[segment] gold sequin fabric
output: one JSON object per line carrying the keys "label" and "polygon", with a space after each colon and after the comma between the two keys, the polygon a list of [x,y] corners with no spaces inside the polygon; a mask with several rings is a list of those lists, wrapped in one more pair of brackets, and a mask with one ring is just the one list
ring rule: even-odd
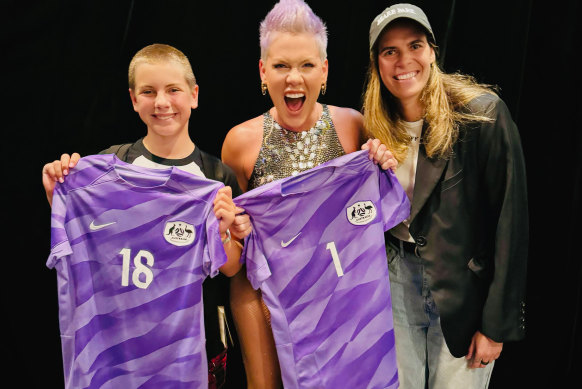
{"label": "gold sequin fabric", "polygon": [[321,117],[310,130],[294,132],[281,127],[272,117],[268,111],[263,115],[263,139],[260,151],[248,184],[249,190],[268,183],[278,179],[296,175],[301,172],[308,170],[320,164],[345,154],[339,140],[332,120],[327,105],[322,105],[323,109]]}

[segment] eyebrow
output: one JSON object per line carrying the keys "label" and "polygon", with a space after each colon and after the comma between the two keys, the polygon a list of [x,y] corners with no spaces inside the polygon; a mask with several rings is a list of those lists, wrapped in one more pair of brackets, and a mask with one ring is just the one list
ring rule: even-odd
{"label": "eyebrow", "polygon": [[421,39],[417,39],[415,40],[410,42],[408,45],[410,45],[418,43],[424,43],[426,42]]}
{"label": "eyebrow", "polygon": [[[424,44],[426,42],[421,39],[416,39],[406,44],[409,46],[415,44],[420,43]],[[380,48],[379,52],[382,52],[386,50],[392,49],[396,49],[398,47],[394,46],[385,46]]]}
{"label": "eyebrow", "polygon": [[[137,84],[136,89],[140,90],[142,89],[146,89],[150,88],[151,89],[155,89],[153,85],[145,84],[147,85],[138,85]],[[172,83],[164,86],[165,88],[172,87],[180,87],[180,84],[178,83]]]}

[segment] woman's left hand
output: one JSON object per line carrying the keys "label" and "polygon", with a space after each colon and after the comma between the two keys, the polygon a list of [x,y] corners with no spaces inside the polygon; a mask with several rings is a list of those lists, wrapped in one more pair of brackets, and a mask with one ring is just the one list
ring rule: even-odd
{"label": "woman's left hand", "polygon": [[503,343],[496,342],[479,331],[476,331],[473,337],[466,357],[467,363],[469,368],[483,368],[488,364],[499,358],[503,347]]}

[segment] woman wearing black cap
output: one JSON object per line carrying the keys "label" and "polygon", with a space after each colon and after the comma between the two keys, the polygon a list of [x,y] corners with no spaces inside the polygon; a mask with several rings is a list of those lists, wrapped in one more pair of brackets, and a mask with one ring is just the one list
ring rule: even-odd
{"label": "woman wearing black cap", "polygon": [[370,30],[370,63],[364,103],[365,127],[391,149],[399,164],[396,173],[411,202],[411,216],[387,234],[387,244],[400,384],[403,389],[424,388],[427,379],[429,388],[487,388],[494,362],[500,355],[504,342],[522,339],[525,331],[524,318],[528,226],[525,169],[518,131],[505,104],[488,86],[476,83],[470,76],[442,73],[436,62],[436,46],[433,32],[426,16],[420,8],[409,4],[397,4],[388,8],[373,20]]}

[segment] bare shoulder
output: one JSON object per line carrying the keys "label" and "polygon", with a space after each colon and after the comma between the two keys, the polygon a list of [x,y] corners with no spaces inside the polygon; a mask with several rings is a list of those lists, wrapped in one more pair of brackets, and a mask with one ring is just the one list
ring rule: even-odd
{"label": "bare shoulder", "polygon": [[262,115],[246,121],[233,127],[227,134],[222,145],[221,158],[224,163],[233,169],[237,177],[239,185],[243,191],[246,190],[248,182],[261,147],[263,133],[262,129],[263,125],[263,117]]}
{"label": "bare shoulder", "polygon": [[363,127],[363,115],[358,111],[354,109],[346,107],[328,106],[332,118],[336,126],[343,126],[354,127],[358,128]]}
{"label": "bare shoulder", "polygon": [[258,141],[259,143],[262,138],[262,128],[263,118],[262,115],[246,121],[237,125],[230,129],[226,136],[223,147],[227,144],[232,147],[246,148],[247,147]]}
{"label": "bare shoulder", "polygon": [[346,153],[352,152],[358,150],[362,142],[364,130],[363,121],[363,115],[355,109],[344,107],[328,106],[340,142]]}

